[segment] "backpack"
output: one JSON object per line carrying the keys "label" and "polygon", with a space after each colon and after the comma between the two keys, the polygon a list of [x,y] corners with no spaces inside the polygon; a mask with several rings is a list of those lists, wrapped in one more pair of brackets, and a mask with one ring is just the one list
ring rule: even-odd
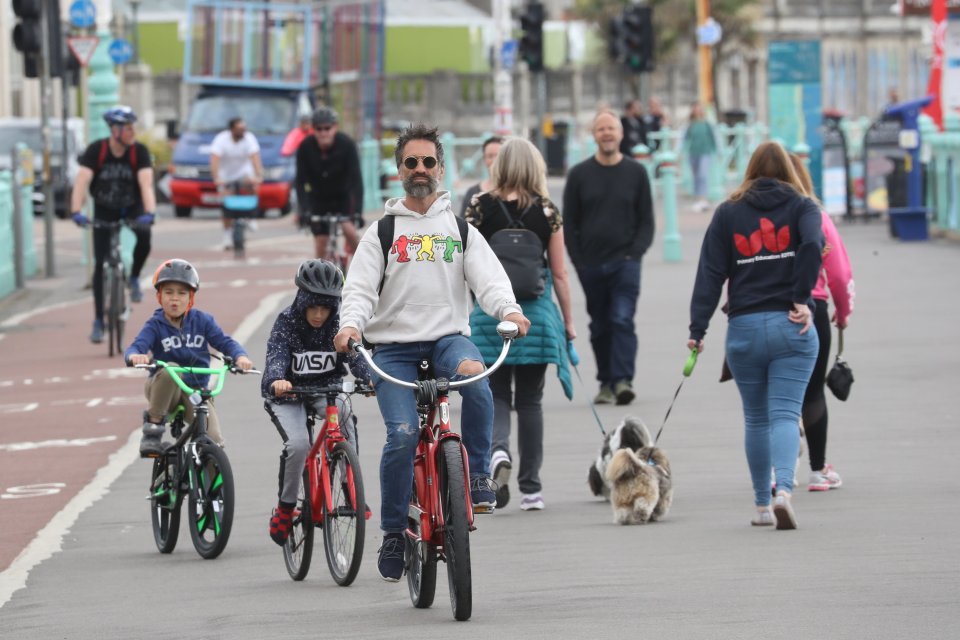
{"label": "backpack", "polygon": [[[385,215],[378,221],[378,235],[384,260],[384,273],[385,271],[389,252],[394,242],[395,216],[389,215]],[[470,225],[462,218],[455,216],[462,244],[461,250],[464,254],[467,248],[468,232]],[[381,275],[381,280],[378,289],[378,293],[382,290],[384,281],[385,273]]]}
{"label": "backpack", "polygon": [[[105,163],[108,151],[108,143],[107,139],[102,139],[98,157],[98,161],[95,173],[99,173]],[[138,169],[137,160],[136,146],[134,145],[130,147],[130,162],[135,177]]]}
{"label": "backpack", "polygon": [[514,219],[502,200],[496,199],[501,210],[508,220],[509,227],[496,232],[490,237],[489,245],[500,261],[510,280],[517,300],[526,300],[538,298],[545,292],[546,276],[543,257],[544,249],[542,242],[536,233],[523,227],[523,219],[527,213],[540,203],[539,199],[523,211],[518,219]]}

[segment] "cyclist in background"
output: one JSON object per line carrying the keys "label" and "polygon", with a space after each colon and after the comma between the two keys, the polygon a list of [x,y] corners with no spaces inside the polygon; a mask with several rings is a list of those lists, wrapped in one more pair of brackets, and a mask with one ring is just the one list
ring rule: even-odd
{"label": "cyclist in background", "polygon": [[[228,121],[228,128],[215,136],[210,147],[210,163],[212,178],[221,194],[234,194],[249,191],[256,193],[256,187],[263,182],[263,167],[261,159],[259,143],[255,135],[247,130],[245,122],[242,117],[234,117]],[[233,248],[233,220],[224,207],[222,214],[222,222],[224,231],[223,242],[224,251]],[[251,220],[247,227],[252,231],[256,230],[255,222]]]}
{"label": "cyclist in background", "polygon": [[[345,216],[356,216],[362,225],[363,184],[357,147],[353,140],[347,135],[338,131],[338,113],[329,107],[320,107],[312,115],[313,132],[302,141],[297,150],[296,161],[296,185],[298,198],[304,216],[324,216],[338,214]],[[331,225],[329,219],[315,222],[309,222],[315,245],[315,257],[322,258],[326,257]],[[358,244],[357,226],[352,222],[343,222],[342,227],[349,253],[354,253]],[[305,227],[309,217],[299,222]]]}
{"label": "cyclist in background", "polygon": [[[114,222],[124,218],[134,220],[136,225],[132,227],[137,237],[129,279],[130,298],[134,303],[143,300],[138,278],[151,249],[151,230],[156,204],[153,182],[154,175],[149,151],[144,144],[136,142],[134,124],[138,118],[129,106],[115,106],[102,115],[110,130],[109,137],[92,142],[80,157],[80,167],[73,187],[70,204],[74,222],[80,226],[86,226],[91,221],[82,212],[88,188],[94,203],[94,218],[99,221]],[[93,231],[94,249],[94,265],[93,286],[95,314],[90,340],[94,343],[102,343],[104,331],[103,265],[110,248],[111,229],[96,227]]]}

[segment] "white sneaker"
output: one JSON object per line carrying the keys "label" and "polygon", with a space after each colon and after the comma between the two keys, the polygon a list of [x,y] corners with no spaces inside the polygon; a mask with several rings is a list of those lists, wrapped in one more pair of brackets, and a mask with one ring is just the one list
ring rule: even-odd
{"label": "white sneaker", "polygon": [[249,219],[247,222],[247,227],[248,231],[253,232],[259,231],[258,230],[258,225],[255,219]]}
{"label": "white sneaker", "polygon": [[842,480],[838,473],[833,469],[832,465],[828,464],[820,471],[813,471],[810,475],[808,485],[808,491],[827,491],[831,489],[839,489],[842,485]]}
{"label": "white sneaker", "polygon": [[791,494],[781,491],[776,494],[773,504],[773,512],[777,530],[792,530],[797,528],[797,521],[791,503]]}
{"label": "white sneaker", "polygon": [[233,247],[233,234],[232,230],[225,230],[224,232],[222,246],[223,250],[231,250]]}
{"label": "white sneaker", "polygon": [[497,508],[502,508],[506,506],[509,501],[509,489],[508,485],[512,469],[512,465],[508,452],[501,450],[495,450],[491,456],[490,471],[491,478],[495,481],[498,486],[496,491],[497,499]]}
{"label": "white sneaker", "polygon": [[520,505],[521,510],[527,511],[532,510],[543,510],[545,506],[541,494],[536,493],[534,494],[522,494]]}

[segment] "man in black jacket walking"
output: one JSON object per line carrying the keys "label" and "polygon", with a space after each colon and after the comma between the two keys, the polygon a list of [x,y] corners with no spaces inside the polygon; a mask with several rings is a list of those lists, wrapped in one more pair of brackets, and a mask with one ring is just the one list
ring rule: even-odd
{"label": "man in black jacket walking", "polygon": [[641,258],[652,243],[655,223],[649,178],[643,166],[622,154],[619,148],[624,134],[619,118],[613,112],[603,111],[594,118],[593,132],[598,148],[596,154],[575,166],[568,175],[563,198],[565,244],[587,297],[587,309],[590,316],[590,338],[597,365],[600,390],[594,401],[598,404],[629,404],[636,397],[632,388],[637,350],[634,316],[640,291]]}
{"label": "man in black jacket walking", "polygon": [[[326,258],[328,244],[332,221],[324,218],[334,215],[359,217],[362,212],[363,200],[363,185],[358,153],[356,145],[350,137],[337,130],[338,114],[330,107],[319,107],[312,116],[313,133],[304,139],[297,149],[296,162],[296,185],[298,198],[302,204],[301,210],[309,223],[315,242],[315,257],[321,259]],[[354,252],[358,243],[357,226],[353,221],[341,223],[350,254]]]}

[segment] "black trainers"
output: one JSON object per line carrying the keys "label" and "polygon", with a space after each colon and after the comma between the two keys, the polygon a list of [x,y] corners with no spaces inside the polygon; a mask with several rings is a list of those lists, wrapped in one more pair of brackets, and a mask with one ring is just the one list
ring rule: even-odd
{"label": "black trainers", "polygon": [[475,514],[484,513],[492,513],[496,507],[497,501],[497,496],[493,488],[490,478],[486,476],[475,476],[471,478],[471,500]]}
{"label": "black trainers", "polygon": [[628,405],[634,400],[635,394],[629,381],[625,380],[622,380],[615,383],[613,391],[617,405]]}
{"label": "black trainers", "polygon": [[140,444],[140,457],[147,458],[159,457],[165,450],[161,439],[165,431],[165,425],[151,422],[145,418],[142,429],[143,434]]}
{"label": "black trainers", "polygon": [[404,535],[401,533],[385,533],[382,545],[378,551],[379,555],[377,566],[381,577],[384,581],[391,582],[398,582],[403,575],[404,565]]}

